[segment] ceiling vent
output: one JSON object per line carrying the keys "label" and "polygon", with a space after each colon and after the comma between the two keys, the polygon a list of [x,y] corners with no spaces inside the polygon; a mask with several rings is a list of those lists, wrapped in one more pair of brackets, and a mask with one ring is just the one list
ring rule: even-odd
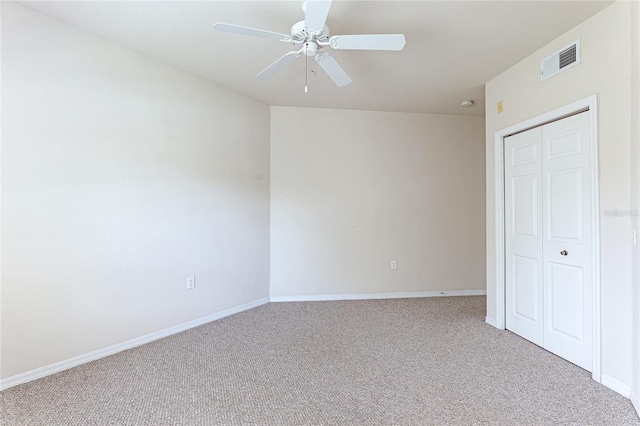
{"label": "ceiling vent", "polygon": [[540,81],[543,81],[560,73],[580,63],[580,39],[579,39],[562,49],[554,53],[541,61],[541,76]]}

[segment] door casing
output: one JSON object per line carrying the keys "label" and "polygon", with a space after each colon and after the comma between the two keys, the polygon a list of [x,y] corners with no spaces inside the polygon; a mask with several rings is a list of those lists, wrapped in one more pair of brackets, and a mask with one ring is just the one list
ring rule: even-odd
{"label": "door casing", "polygon": [[592,141],[591,148],[592,204],[592,215],[593,219],[591,229],[593,245],[591,257],[593,264],[593,351],[592,376],[595,381],[601,383],[601,366],[600,271],[599,204],[598,157],[597,105],[597,94],[588,97],[519,123],[496,132],[494,141],[495,155],[495,167],[494,171],[495,191],[495,254],[496,282],[495,303],[496,311],[494,319],[487,319],[487,323],[501,330],[505,330],[505,215],[504,170],[504,138],[517,133],[585,111],[589,114],[590,129]]}

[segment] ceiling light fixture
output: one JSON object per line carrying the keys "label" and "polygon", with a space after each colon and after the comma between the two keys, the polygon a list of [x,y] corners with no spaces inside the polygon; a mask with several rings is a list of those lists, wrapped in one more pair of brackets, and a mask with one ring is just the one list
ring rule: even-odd
{"label": "ceiling light fixture", "polygon": [[470,107],[474,105],[474,101],[472,100],[465,100],[460,103],[460,107],[467,108],[465,107]]}

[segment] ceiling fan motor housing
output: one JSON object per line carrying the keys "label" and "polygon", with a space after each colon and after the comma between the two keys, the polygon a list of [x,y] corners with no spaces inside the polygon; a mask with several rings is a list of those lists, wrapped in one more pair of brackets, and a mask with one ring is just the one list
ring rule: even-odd
{"label": "ceiling fan motor housing", "polygon": [[294,45],[301,45],[306,42],[323,43],[328,43],[330,36],[330,29],[326,24],[321,32],[312,32],[308,30],[305,24],[305,21],[300,21],[292,26],[291,31],[291,38]]}

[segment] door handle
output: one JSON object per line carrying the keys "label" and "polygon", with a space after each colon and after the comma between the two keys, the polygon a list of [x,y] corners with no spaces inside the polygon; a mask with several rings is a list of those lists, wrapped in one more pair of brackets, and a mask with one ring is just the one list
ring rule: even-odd
{"label": "door handle", "polygon": [[565,250],[563,250],[559,253],[563,256],[567,256],[568,254],[569,253]]}

